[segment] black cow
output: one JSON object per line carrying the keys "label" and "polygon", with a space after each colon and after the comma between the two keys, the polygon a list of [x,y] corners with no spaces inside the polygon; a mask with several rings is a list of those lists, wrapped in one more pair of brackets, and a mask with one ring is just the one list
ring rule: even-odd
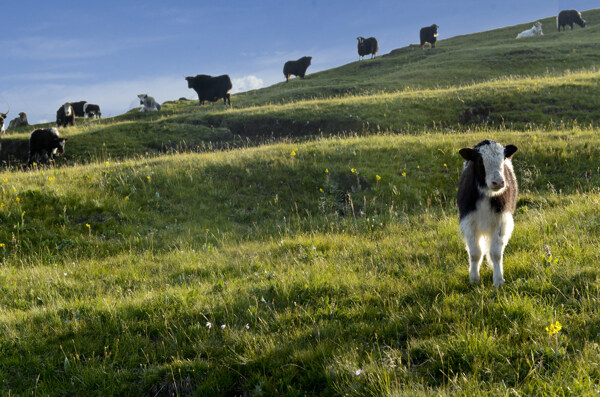
{"label": "black cow", "polygon": [[75,113],[71,104],[67,102],[60,107],[57,111],[56,121],[57,127],[65,127],[68,125],[74,126],[75,124],[74,117],[75,119]]}
{"label": "black cow", "polygon": [[286,82],[288,82],[290,75],[298,76],[303,79],[305,76],[307,68],[311,65],[312,56],[306,56],[294,61],[288,61],[284,64],[283,73],[286,78]]}
{"label": "black cow", "polygon": [[576,10],[562,10],[557,16],[557,26],[559,33],[561,30],[561,26],[566,32],[566,25],[569,25],[573,31],[573,24],[575,23],[582,27],[586,27],[586,21],[582,19],[581,13]]}
{"label": "black cow", "polygon": [[374,58],[379,49],[377,40],[373,37],[365,38],[361,36],[357,37],[358,43],[358,49],[359,59],[367,55],[371,55],[371,58]]}
{"label": "black cow", "polygon": [[199,105],[203,105],[206,101],[215,102],[222,98],[224,101],[224,105],[231,104],[229,91],[232,89],[232,85],[230,77],[227,74],[215,77],[208,75],[197,75],[193,77],[186,77],[188,84],[188,88],[194,89],[198,95],[199,101]]}
{"label": "black cow", "polygon": [[55,128],[47,128],[43,129],[36,129],[31,133],[29,143],[29,151],[28,164],[31,165],[36,160],[40,163],[44,163],[48,161],[53,161],[56,156],[60,156],[64,151],[65,143],[68,138],[61,138],[57,129]]}
{"label": "black cow", "polygon": [[87,101],[80,101],[76,102],[70,102],[74,111],[75,116],[78,117],[85,117],[85,115],[84,108],[87,103]]}
{"label": "black cow", "polygon": [[84,106],[83,111],[85,115],[89,118],[95,118],[93,117],[101,118],[101,113],[99,105],[95,104],[86,103]]}
{"label": "black cow", "polygon": [[437,40],[439,26],[435,24],[430,25],[432,26],[421,28],[420,33],[420,46],[423,50],[423,48],[426,43],[430,43],[433,49]]}

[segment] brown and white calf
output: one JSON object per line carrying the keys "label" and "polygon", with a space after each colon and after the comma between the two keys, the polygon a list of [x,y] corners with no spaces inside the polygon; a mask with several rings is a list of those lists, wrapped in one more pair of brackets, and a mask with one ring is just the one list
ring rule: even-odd
{"label": "brown and white calf", "polygon": [[493,268],[493,283],[496,288],[504,284],[503,269],[503,253],[514,228],[513,216],[516,206],[518,191],[517,183],[511,160],[512,155],[517,151],[517,147],[513,145],[504,146],[497,142],[490,140],[484,140],[472,148],[463,148],[458,152],[465,160],[459,183],[457,198],[460,219],[459,226],[466,242],[466,246],[470,261],[470,283],[478,283],[480,279],[480,267],[484,254]]}

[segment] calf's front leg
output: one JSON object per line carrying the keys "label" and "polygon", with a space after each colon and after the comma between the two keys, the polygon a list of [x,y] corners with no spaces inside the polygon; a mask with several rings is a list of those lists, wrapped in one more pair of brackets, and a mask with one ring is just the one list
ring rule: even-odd
{"label": "calf's front leg", "polygon": [[470,262],[470,282],[473,284],[478,284],[480,281],[480,268],[482,261],[483,257],[483,253],[481,247],[479,239],[475,236],[466,236],[467,250],[469,256]]}
{"label": "calf's front leg", "polygon": [[503,253],[514,228],[514,222],[511,214],[505,213],[502,218],[502,221],[496,231],[492,235],[490,250],[490,256],[493,266],[493,281],[495,288],[504,285],[503,268]]}

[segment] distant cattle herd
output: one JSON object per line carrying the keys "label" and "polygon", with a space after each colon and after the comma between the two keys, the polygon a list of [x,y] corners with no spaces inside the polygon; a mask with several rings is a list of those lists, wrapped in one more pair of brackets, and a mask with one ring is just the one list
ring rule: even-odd
{"label": "distant cattle herd", "polygon": [[[197,92],[199,105],[223,99],[224,105],[231,105],[231,97],[229,92],[233,86],[229,75],[212,76],[202,74],[191,77],[185,77],[189,88]],[[28,164],[36,159],[41,162],[52,160],[57,156],[64,152],[64,144],[67,138],[61,138],[56,128],[34,130],[30,135]],[[86,101],[65,102],[58,109],[56,113],[56,127],[63,127],[74,126],[76,117],[93,119],[102,117],[100,106]],[[297,60],[286,61],[283,68],[283,73],[287,83],[292,75],[303,79],[312,60],[312,56],[304,56]],[[574,23],[584,28],[587,24],[578,10],[563,10],[557,16],[557,27],[559,31],[566,30],[567,24],[573,30]],[[379,44],[375,37],[366,38],[357,36],[357,48],[360,61],[366,56],[375,57],[379,49]],[[439,25],[433,24],[420,29],[419,36],[421,50],[428,44],[434,49],[437,40]],[[153,97],[146,94],[139,94],[140,112],[160,111],[162,107]],[[540,21],[534,23],[533,27],[518,34],[517,39],[543,35]],[[29,125],[26,112],[19,112],[18,117],[9,121],[7,128],[11,129]],[[0,113],[0,131],[4,132],[9,110],[5,113]]]}

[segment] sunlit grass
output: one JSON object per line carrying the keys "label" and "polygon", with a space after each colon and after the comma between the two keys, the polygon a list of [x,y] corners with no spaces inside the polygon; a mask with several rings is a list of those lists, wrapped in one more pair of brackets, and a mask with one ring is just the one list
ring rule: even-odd
{"label": "sunlit grass", "polygon": [[[391,55],[347,65],[256,91],[234,95],[232,108],[187,101],[168,102],[157,114],[132,111],[115,118],[80,122],[60,132],[69,138],[65,155],[55,166],[8,166],[0,175],[0,395],[587,395],[598,392],[600,272],[600,187],[598,117],[597,10],[585,15],[589,28],[559,34],[550,30],[540,39],[515,43],[514,38],[523,25],[440,41],[434,52],[404,48]],[[484,268],[480,286],[469,285],[467,254],[459,233],[455,196],[462,160],[457,151],[487,138],[520,147],[513,160],[520,187],[514,232],[505,253],[505,287],[492,288],[492,270]],[[3,148],[25,143],[30,130],[23,128],[3,135]],[[460,121],[465,110],[490,108],[489,120]]]}
{"label": "sunlit grass", "polygon": [[[0,363],[5,390],[48,393],[96,390],[99,383],[107,394],[157,393],[160,388],[186,393],[227,393],[232,390],[260,390],[268,394],[305,392],[366,394],[429,393],[439,390],[471,393],[484,388],[500,393],[505,387],[526,391],[543,384],[551,391],[592,388],[594,368],[585,363],[599,355],[589,343],[593,340],[599,275],[595,265],[598,249],[597,135],[595,130],[499,133],[495,138],[521,147],[514,160],[523,194],[515,217],[516,229],[505,256],[507,286],[499,291],[491,287],[491,270],[484,270],[481,287],[469,287],[466,254],[458,232],[454,197],[461,161],[456,150],[484,138],[487,134],[399,136],[390,135],[263,146],[236,151],[107,161],[69,167],[3,172],[1,189],[2,247],[1,344],[9,347]],[[563,328],[550,336],[545,328],[558,321]],[[572,184],[572,175],[586,176],[587,183]],[[563,384],[551,379],[564,373]]]}

